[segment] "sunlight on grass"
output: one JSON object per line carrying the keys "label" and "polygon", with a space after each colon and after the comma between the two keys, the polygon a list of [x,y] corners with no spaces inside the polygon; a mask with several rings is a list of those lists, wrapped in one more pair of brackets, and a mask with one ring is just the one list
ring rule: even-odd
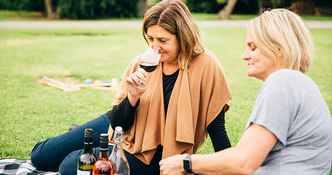
{"label": "sunlight on grass", "polygon": [[[38,79],[44,76],[53,77],[62,80],[71,77],[80,82],[90,77],[94,79],[107,80],[114,78],[120,78],[128,64],[135,56],[144,51],[147,46],[141,35],[141,28],[93,28],[39,29],[0,29],[0,76],[1,80],[0,89],[0,113],[1,117],[0,130],[0,158],[30,159],[30,151],[37,142],[59,135],[67,131],[70,124],[75,123],[82,124],[110,110],[114,92],[91,89],[83,89],[77,92],[65,93],[60,90],[46,87],[38,83]],[[242,134],[247,120],[255,103],[256,97],[263,81],[251,78],[246,75],[247,65],[241,58],[245,48],[246,28],[202,28],[204,37],[203,43],[206,48],[214,52],[221,63],[228,79],[233,98],[230,102],[230,109],[226,114],[226,127],[232,146],[236,145]],[[317,57],[311,70],[308,74],[318,85],[328,105],[332,111],[332,76],[331,67],[332,29],[311,29],[317,48]],[[206,154],[214,152],[210,139],[199,149],[198,154]]]}
{"label": "sunlight on grass", "polygon": [[[202,20],[219,20],[218,14],[214,14],[200,13],[193,13],[193,15],[194,19],[199,21]],[[235,14],[231,14],[230,19],[231,20],[249,20],[257,16],[258,15],[247,15]]]}

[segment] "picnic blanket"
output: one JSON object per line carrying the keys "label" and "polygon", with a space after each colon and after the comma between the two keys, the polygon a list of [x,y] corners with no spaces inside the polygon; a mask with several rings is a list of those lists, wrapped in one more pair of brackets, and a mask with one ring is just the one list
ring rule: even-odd
{"label": "picnic blanket", "polygon": [[36,169],[32,164],[30,160],[11,159],[0,159],[0,175],[59,175],[61,174],[57,172],[41,171]]}

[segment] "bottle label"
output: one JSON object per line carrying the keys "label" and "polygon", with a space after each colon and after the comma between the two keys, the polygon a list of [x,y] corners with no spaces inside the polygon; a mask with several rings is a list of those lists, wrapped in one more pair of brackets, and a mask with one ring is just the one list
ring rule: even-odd
{"label": "bottle label", "polygon": [[119,173],[115,173],[112,175],[130,175],[130,171],[124,171],[126,172]]}
{"label": "bottle label", "polygon": [[92,175],[92,170],[84,170],[86,171],[81,170],[77,170],[77,175]]}

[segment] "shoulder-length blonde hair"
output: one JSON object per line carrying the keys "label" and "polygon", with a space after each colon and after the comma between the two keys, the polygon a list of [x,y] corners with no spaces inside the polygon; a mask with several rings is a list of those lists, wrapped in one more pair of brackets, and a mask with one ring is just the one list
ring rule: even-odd
{"label": "shoulder-length blonde hair", "polygon": [[314,56],[315,50],[314,42],[310,33],[304,21],[301,17],[287,9],[274,9],[272,10],[268,10],[264,12],[259,16],[250,21],[247,25],[247,30],[253,41],[258,48],[260,50],[266,55],[273,59],[280,68],[284,68],[297,70],[305,73],[309,69],[312,64]]}
{"label": "shoulder-length blonde hair", "polygon": [[163,0],[152,7],[146,12],[144,18],[142,31],[144,39],[148,42],[146,34],[149,27],[154,25],[158,25],[162,27],[172,34],[175,34],[178,40],[180,46],[180,50],[178,56],[178,62],[180,69],[188,70],[188,66],[189,67],[192,60],[196,56],[205,51],[201,42],[201,32],[198,26],[194,20],[189,10],[185,4],[179,0]]}

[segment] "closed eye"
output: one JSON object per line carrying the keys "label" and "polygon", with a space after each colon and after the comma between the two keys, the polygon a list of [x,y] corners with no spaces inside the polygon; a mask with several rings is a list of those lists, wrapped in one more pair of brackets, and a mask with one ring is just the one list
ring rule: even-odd
{"label": "closed eye", "polygon": [[257,48],[253,42],[249,42],[248,44],[247,42],[248,47],[252,50],[250,51],[255,51],[256,47]]}

